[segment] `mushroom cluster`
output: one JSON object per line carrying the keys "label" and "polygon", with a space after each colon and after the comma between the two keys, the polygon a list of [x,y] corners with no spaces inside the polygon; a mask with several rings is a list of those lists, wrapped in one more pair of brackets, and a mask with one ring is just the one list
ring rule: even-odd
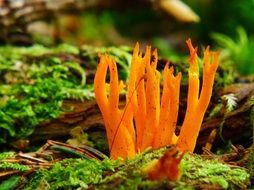
{"label": "mushroom cluster", "polygon": [[[193,47],[190,39],[186,41],[190,51],[188,87],[187,108],[183,124],[181,128],[179,136],[175,136],[175,131],[178,115],[181,73],[174,75],[173,67],[166,65],[163,71],[163,84],[162,93],[160,88],[161,74],[157,69],[158,55],[156,50],[152,52],[150,47],[148,46],[144,55],[140,52],[138,43],[134,48],[129,77],[126,96],[126,103],[123,108],[119,109],[119,93],[123,86],[120,81],[119,83],[116,62],[107,55],[101,55],[99,64],[94,79],[94,85],[95,97],[102,114],[106,129],[110,152],[110,157],[114,159],[120,157],[125,158],[129,158],[149,147],[156,148],[172,144],[176,144],[181,151],[193,152],[205,112],[209,104],[212,92],[215,75],[218,65],[219,53],[210,51],[208,47],[205,51],[203,62],[203,70],[202,87],[200,91],[199,71],[199,67],[197,59],[197,48]],[[106,76],[108,68],[110,73],[109,94],[107,92]]]}

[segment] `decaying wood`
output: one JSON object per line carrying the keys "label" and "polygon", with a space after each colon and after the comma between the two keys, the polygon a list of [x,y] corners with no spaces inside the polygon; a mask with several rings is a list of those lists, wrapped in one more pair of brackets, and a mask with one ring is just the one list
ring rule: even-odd
{"label": "decaying wood", "polygon": [[[237,99],[237,106],[234,111],[227,113],[223,113],[223,108],[220,114],[213,119],[205,120],[202,125],[202,126],[198,140],[198,146],[204,146],[207,141],[208,137],[212,130],[217,129],[216,140],[229,140],[229,139],[233,142],[239,143],[240,142],[246,145],[251,145],[251,138],[254,125],[251,121],[251,110],[254,105],[250,102],[250,98],[254,97],[254,83],[250,83],[248,84],[234,84],[227,87],[218,92],[219,96],[229,94],[233,94]],[[245,138],[245,143],[243,137],[244,136],[250,138]],[[221,130],[221,135],[220,133]]]}
{"label": "decaying wood", "polygon": [[103,127],[103,121],[99,110],[95,100],[91,100],[93,101],[86,101],[82,102],[78,101],[65,101],[63,105],[65,109],[71,109],[71,107],[75,107],[74,108],[70,113],[67,113],[54,120],[45,122],[40,125],[36,128],[36,130],[30,139],[32,143],[33,142],[40,141],[50,139],[60,139],[58,138],[69,136],[70,134],[71,129],[78,126],[82,127],[85,131],[93,127],[98,129],[102,129]]}
{"label": "decaying wood", "polygon": [[[250,97],[254,95],[254,83],[250,83],[248,84],[235,84],[225,88],[221,91],[219,91],[219,96],[226,94],[233,93],[237,97],[237,101],[238,105],[235,110],[231,112],[226,114],[222,111],[219,115],[214,118],[210,119],[206,118],[203,123],[198,140],[198,148],[202,147],[208,142],[208,137],[213,129],[217,129],[218,131],[215,139],[215,143],[221,141],[221,136],[225,140],[229,139],[233,142],[241,142],[246,145],[251,143],[251,138],[246,138],[245,141],[242,137],[244,136],[251,137],[253,128],[252,124],[250,120],[250,111],[253,105],[249,101]],[[45,140],[50,139],[58,139],[69,136],[71,129],[77,126],[82,127],[86,132],[98,130],[105,134],[102,117],[95,100],[90,101],[86,101],[82,102],[74,101],[66,101],[63,106],[68,109],[74,106],[74,109],[68,113],[63,115],[57,119],[43,123],[37,127],[35,133],[31,136],[30,141],[33,142]],[[184,105],[182,103],[180,106],[180,110],[184,109]],[[220,127],[222,127],[221,134],[219,132]],[[211,104],[215,104],[213,101]],[[242,142],[243,140],[246,142]]]}

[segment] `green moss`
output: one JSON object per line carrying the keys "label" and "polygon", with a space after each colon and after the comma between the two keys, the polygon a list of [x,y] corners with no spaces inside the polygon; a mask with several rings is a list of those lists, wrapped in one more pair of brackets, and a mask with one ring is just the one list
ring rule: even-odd
{"label": "green moss", "polygon": [[63,110],[62,105],[64,100],[69,99],[80,100],[89,99],[94,97],[93,89],[93,85],[87,83],[87,73],[94,73],[98,59],[98,53],[103,53],[108,52],[115,57],[119,65],[121,65],[122,78],[126,78],[128,74],[129,64],[131,56],[126,48],[96,48],[92,47],[80,49],[74,46],[63,44],[58,46],[49,48],[40,45],[36,45],[29,47],[18,47],[8,46],[0,47],[0,131],[0,144],[4,144],[11,140],[21,139],[26,138],[33,133],[37,125],[46,120],[50,120],[59,117],[59,115],[72,110]]}
{"label": "green moss", "polygon": [[0,153],[0,170],[17,170],[22,172],[26,172],[26,171],[30,170],[30,167],[29,166],[17,163],[8,162],[9,157],[10,158],[14,158],[16,155],[16,153],[12,152],[2,152],[4,153]]}
{"label": "green moss", "polygon": [[66,159],[62,161],[55,164],[50,170],[46,170],[42,169],[36,172],[36,173],[29,181],[24,189],[28,190],[36,188],[39,186],[47,186],[47,189],[68,189],[78,187],[87,188],[91,184],[98,184],[102,179],[104,170],[112,171],[114,167],[114,162],[110,161],[106,159],[102,162],[96,160],[80,159]]}
{"label": "green moss", "polygon": [[159,157],[166,149],[161,149],[153,152],[147,151],[138,155],[136,158],[128,160],[124,163],[119,160],[111,160],[106,158],[102,161],[83,159],[66,159],[57,163],[49,170],[38,170],[30,179],[26,185],[26,190],[35,189],[39,186],[43,187],[47,186],[47,189],[66,189],[82,187],[82,188],[86,188],[89,186],[93,186],[97,189],[108,189],[110,186],[114,189],[136,189],[139,187],[145,187],[157,184],[151,182],[151,184],[146,180],[144,180],[144,176],[140,169],[145,164],[155,158]]}
{"label": "green moss", "polygon": [[3,182],[0,183],[0,190],[11,190],[15,189],[15,188],[19,183],[21,181],[21,177],[19,176],[14,176],[16,175],[12,176],[8,179],[3,181]]}
{"label": "green moss", "polygon": [[15,59],[18,60],[23,59],[25,55],[34,56],[40,56],[46,54],[68,53],[73,54],[77,54],[79,53],[79,49],[77,47],[67,44],[61,44],[57,46],[49,48],[41,45],[35,44],[35,45],[28,47],[24,47],[8,46],[4,46],[0,47],[0,52],[1,58],[0,60],[7,59],[11,60]]}
{"label": "green moss", "polygon": [[34,132],[35,126],[44,121],[58,117],[64,111],[61,107],[64,99],[77,99],[81,100],[93,97],[92,90],[89,86],[86,89],[86,74],[85,69],[81,67],[78,63],[64,60],[58,57],[58,53],[67,53],[76,54],[79,52],[77,48],[70,46],[64,44],[51,49],[42,46],[36,45],[29,47],[13,47],[9,46],[5,47],[0,47],[0,71],[1,75],[0,80],[0,129],[2,130],[0,136],[0,143],[5,143],[10,139],[16,139],[25,138]]}
{"label": "green moss", "polygon": [[[4,129],[0,136],[1,142],[5,142],[7,136],[15,138],[25,138],[29,135],[33,133],[36,125],[43,121],[54,118],[58,117],[63,111],[61,107],[64,99],[69,98],[78,99],[89,98],[89,93],[85,94],[85,91],[80,87],[74,85],[76,84],[65,80],[59,79],[61,78],[55,79],[51,77],[46,78],[38,78],[33,85],[26,84],[14,85],[11,86],[11,90],[13,94],[9,95],[5,103],[1,105],[0,118],[0,128]],[[4,95],[3,98],[6,98]],[[1,84],[0,87],[1,90]]]}
{"label": "green moss", "polygon": [[11,157],[13,157],[17,154],[14,152],[3,152],[1,153],[0,154],[0,161]]}
{"label": "green moss", "polygon": [[250,178],[249,180],[250,175],[247,172],[247,171],[241,168],[234,167],[230,167],[230,166],[222,163],[217,160],[206,160],[197,155],[192,155],[186,154],[188,155],[185,155],[182,161],[180,166],[182,175],[181,180],[186,182],[191,181],[195,181],[195,183],[199,183],[212,184],[217,185],[224,189],[228,189],[228,188],[232,189],[239,188],[246,188],[249,183]]}
{"label": "green moss", "polygon": [[26,189],[36,189],[36,188],[47,185],[47,189],[59,189],[84,188],[90,187],[91,188],[103,190],[110,189],[142,189],[146,190],[153,189],[174,189],[178,190],[185,189],[195,189],[204,185],[213,185],[218,188],[227,189],[239,189],[246,188],[249,183],[249,174],[243,169],[235,167],[231,167],[216,160],[206,160],[197,155],[186,154],[183,159],[180,165],[180,169],[182,175],[179,181],[170,181],[166,180],[162,181],[152,181],[148,179],[142,168],[143,168],[153,160],[162,156],[166,149],[157,149],[159,150],[152,151],[148,150],[143,153],[138,155],[133,159],[129,159],[124,162],[117,160],[111,160],[106,158],[102,161],[82,159],[66,159],[55,164],[51,170],[40,170],[35,173],[26,185]]}
{"label": "green moss", "polygon": [[0,162],[0,169],[7,170],[11,169],[12,170],[18,170],[22,172],[25,172],[29,170],[30,168],[28,166],[15,163],[5,162]]}

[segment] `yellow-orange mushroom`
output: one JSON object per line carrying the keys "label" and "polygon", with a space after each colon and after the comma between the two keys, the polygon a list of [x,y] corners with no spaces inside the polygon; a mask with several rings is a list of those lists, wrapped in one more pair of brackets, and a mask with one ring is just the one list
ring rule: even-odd
{"label": "yellow-orange mushroom", "polygon": [[178,138],[177,145],[181,150],[186,151],[193,152],[195,147],[196,142],[205,112],[209,104],[212,93],[213,85],[216,72],[219,62],[218,57],[219,59],[219,53],[210,52],[208,47],[205,51],[204,58],[203,76],[203,80],[201,92],[199,97],[199,73],[197,59],[196,49],[193,48],[192,44],[190,39],[186,41],[190,51],[190,57],[189,64],[190,62],[189,76],[189,82],[187,104],[187,108],[185,118]]}
{"label": "yellow-orange mushroom", "polygon": [[172,144],[172,137],[174,134],[176,126],[178,113],[179,103],[180,82],[181,78],[181,73],[180,73],[176,76],[173,75],[173,66],[169,69],[167,64],[164,69],[163,74],[163,90],[161,98],[160,116],[159,125],[155,134],[153,147],[156,148]]}
{"label": "yellow-orange mushroom", "polygon": [[[102,113],[103,118],[105,123],[107,135],[110,151],[110,156],[115,159],[119,157],[125,158],[128,157],[133,157],[135,154],[135,147],[134,140],[135,136],[133,126],[133,119],[131,113],[129,116],[128,114],[124,115],[126,109],[121,110],[118,106],[119,102],[119,91],[118,74],[116,64],[109,56],[102,55],[95,75],[94,84],[94,89],[96,100]],[[109,96],[107,96],[106,89],[106,85],[105,81],[108,66],[110,71],[110,91]]]}
{"label": "yellow-orange mushroom", "polygon": [[[131,65],[126,97],[126,103],[123,109],[119,109],[119,91],[120,85],[118,79],[118,74],[115,61],[107,55],[102,55],[95,75],[94,86],[95,96],[103,117],[105,124],[110,151],[111,158],[125,157],[132,157],[137,153],[149,147],[156,148],[172,144],[176,144],[183,151],[193,151],[195,147],[196,142],[203,118],[211,97],[215,74],[218,66],[218,61],[219,53],[210,52],[208,47],[204,55],[203,81],[200,96],[199,93],[199,67],[197,61],[197,49],[194,49],[190,40],[186,40],[190,51],[190,55],[189,84],[187,102],[187,109],[184,121],[178,138],[175,134],[175,130],[177,122],[179,103],[181,73],[174,75],[173,67],[169,68],[167,63],[164,69],[163,74],[163,86],[162,93],[160,93],[160,72],[156,70],[158,58],[157,51],[151,52],[151,47],[148,46],[143,57],[140,51],[138,42],[134,49]],[[106,74],[109,67],[110,74],[109,95],[107,95],[106,88]]]}

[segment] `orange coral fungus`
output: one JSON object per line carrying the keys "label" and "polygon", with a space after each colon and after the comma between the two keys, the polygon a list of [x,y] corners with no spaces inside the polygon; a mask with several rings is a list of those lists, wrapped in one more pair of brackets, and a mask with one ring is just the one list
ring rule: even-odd
{"label": "orange coral fungus", "polygon": [[[95,76],[94,83],[95,95],[105,123],[109,145],[111,158],[123,157],[121,158],[132,157],[137,153],[149,147],[155,148],[172,144],[176,144],[182,151],[193,151],[204,115],[210,100],[216,70],[218,66],[218,53],[210,52],[208,48],[205,50],[204,61],[203,82],[200,97],[199,94],[199,76],[196,49],[193,48],[190,40],[186,40],[190,51],[189,85],[188,94],[187,111],[179,137],[174,134],[177,121],[178,113],[181,73],[174,75],[172,66],[170,69],[166,64],[163,73],[163,90],[160,94],[160,73],[156,70],[158,58],[157,51],[151,52],[151,47],[147,47],[144,57],[140,52],[138,43],[134,49],[126,97],[126,104],[123,109],[119,109],[119,92],[120,86],[116,64],[108,55],[102,55]],[[110,72],[110,83],[109,96],[106,92],[106,84],[105,80],[108,67]]]}
{"label": "orange coral fungus", "polygon": [[[119,88],[120,86],[118,80],[118,74],[116,64],[109,56],[103,55],[100,59],[100,63],[98,66],[94,81],[94,89],[96,97],[97,102],[102,113],[106,128],[107,136],[109,144],[110,152],[112,158],[123,157],[123,158],[127,157],[131,157],[135,155],[135,134],[133,124],[133,116],[132,112],[128,111],[129,109],[127,106],[122,110],[118,108],[119,100]],[[110,92],[108,97],[106,93],[106,86],[105,79],[108,66],[110,71]]]}
{"label": "orange coral fungus", "polygon": [[210,52],[209,47],[205,50],[203,63],[203,79],[201,92],[199,97],[199,66],[198,68],[196,49],[194,49],[192,45],[191,40],[187,40],[187,44],[189,48],[190,52],[190,57],[189,64],[190,62],[189,77],[189,82],[187,102],[187,109],[184,121],[178,138],[177,145],[181,150],[193,152],[201,125],[206,110],[209,104],[212,93],[212,89],[214,81],[215,75],[219,62],[219,52]]}

